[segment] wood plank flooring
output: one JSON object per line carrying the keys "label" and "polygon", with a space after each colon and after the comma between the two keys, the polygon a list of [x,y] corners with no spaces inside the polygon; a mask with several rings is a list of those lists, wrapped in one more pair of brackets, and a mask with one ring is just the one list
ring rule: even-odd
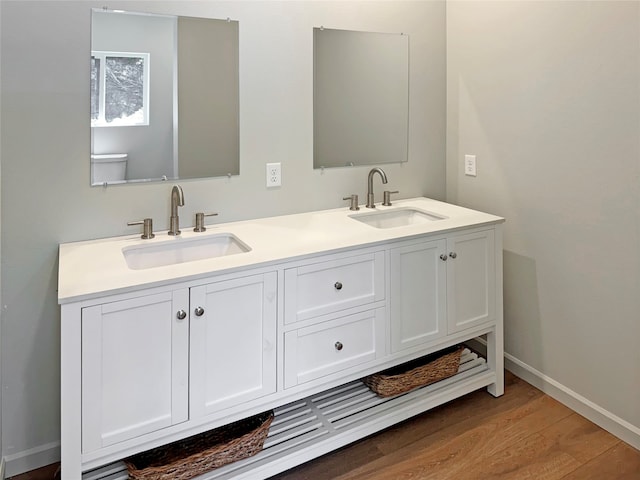
{"label": "wood plank flooring", "polygon": [[505,396],[497,399],[482,391],[472,393],[342,449],[272,478],[272,480],[502,480],[513,479],[552,480],[640,480],[640,452],[634,449],[507,371]]}
{"label": "wood plank flooring", "polygon": [[[276,476],[270,480],[524,480],[640,480],[640,452],[631,447],[507,371],[505,395],[497,399],[482,391],[472,393],[337,451]],[[55,470],[55,465],[14,477],[10,480],[52,480]]]}

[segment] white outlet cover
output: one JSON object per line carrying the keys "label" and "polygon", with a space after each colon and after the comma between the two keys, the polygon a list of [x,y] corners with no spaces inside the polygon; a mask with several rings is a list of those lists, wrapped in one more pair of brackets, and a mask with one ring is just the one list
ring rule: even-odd
{"label": "white outlet cover", "polygon": [[277,187],[281,186],[281,165],[278,161],[277,163],[266,163],[266,187]]}

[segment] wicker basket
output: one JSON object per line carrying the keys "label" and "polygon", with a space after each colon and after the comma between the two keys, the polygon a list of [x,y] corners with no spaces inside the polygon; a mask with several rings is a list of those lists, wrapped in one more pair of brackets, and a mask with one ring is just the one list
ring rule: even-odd
{"label": "wicker basket", "polygon": [[440,381],[457,373],[460,363],[461,354],[463,350],[463,346],[456,346],[412,361],[375,374],[370,375],[362,379],[367,386],[381,397],[388,397],[397,395]]}
{"label": "wicker basket", "polygon": [[271,423],[274,417],[272,410],[213,430],[148,451],[133,456],[125,460],[130,479],[137,480],[187,480],[229,463],[255,455],[262,450]]}

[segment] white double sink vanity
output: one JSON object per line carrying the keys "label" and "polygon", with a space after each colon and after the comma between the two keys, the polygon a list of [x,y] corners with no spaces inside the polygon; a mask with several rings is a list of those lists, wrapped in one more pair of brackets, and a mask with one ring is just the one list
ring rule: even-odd
{"label": "white double sink vanity", "polygon": [[[503,394],[502,267],[502,218],[429,199],[419,198],[397,201],[392,206],[352,211],[346,208],[214,225],[199,233],[183,227],[181,236],[171,237],[162,232],[147,241],[135,235],[60,245],[59,298],[61,309],[62,480],[128,478],[121,459],[273,408],[276,415],[261,454],[220,468],[197,478],[206,479],[264,479],[484,386],[495,396]],[[487,340],[486,360],[465,349],[458,375],[397,397],[380,398],[358,380],[364,376],[481,336]]]}

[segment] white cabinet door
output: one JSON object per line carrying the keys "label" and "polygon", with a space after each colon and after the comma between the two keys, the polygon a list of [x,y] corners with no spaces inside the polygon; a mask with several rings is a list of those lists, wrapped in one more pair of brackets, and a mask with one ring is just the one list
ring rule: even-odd
{"label": "white cabinet door", "polygon": [[484,231],[454,236],[448,239],[447,248],[448,259],[447,263],[448,319],[449,317],[448,329],[449,333],[460,331],[495,319],[496,278],[495,265],[495,243],[493,230]]}
{"label": "white cabinet door", "polygon": [[231,280],[216,282],[191,289],[191,333],[190,361],[191,369],[190,405],[191,417],[195,418],[214,413],[219,410],[275,392],[276,388],[276,333],[277,273],[271,272]]}
{"label": "white cabinet door", "polygon": [[188,313],[188,289],[173,291],[88,307],[82,310],[82,448],[85,453],[185,421],[188,417],[188,365],[189,317],[179,319],[177,314],[181,309]]}
{"label": "white cabinet door", "polygon": [[419,243],[390,249],[390,309],[391,331],[391,351],[395,352],[422,344],[445,335],[447,327],[446,314],[446,274],[447,262],[439,257],[446,251],[446,240],[426,241]]}

